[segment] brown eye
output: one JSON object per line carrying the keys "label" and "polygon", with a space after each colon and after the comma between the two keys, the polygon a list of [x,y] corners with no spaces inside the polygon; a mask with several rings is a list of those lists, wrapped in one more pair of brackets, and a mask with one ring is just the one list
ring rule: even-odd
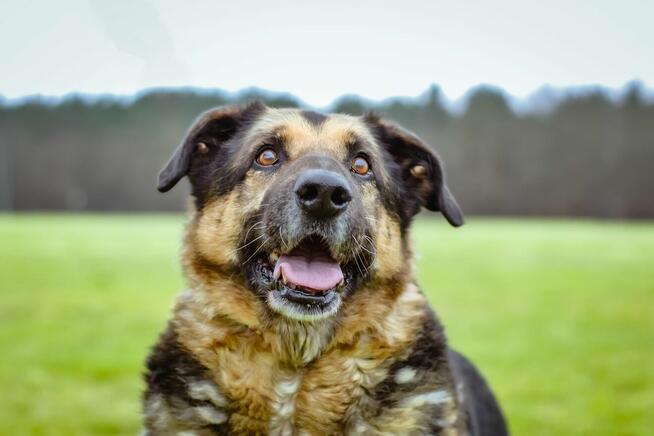
{"label": "brown eye", "polygon": [[256,159],[257,163],[262,166],[271,166],[278,162],[278,155],[272,148],[266,148],[260,152]]}
{"label": "brown eye", "polygon": [[367,175],[370,171],[370,164],[365,158],[361,156],[357,156],[352,160],[351,167],[351,171],[357,174],[362,175]]}

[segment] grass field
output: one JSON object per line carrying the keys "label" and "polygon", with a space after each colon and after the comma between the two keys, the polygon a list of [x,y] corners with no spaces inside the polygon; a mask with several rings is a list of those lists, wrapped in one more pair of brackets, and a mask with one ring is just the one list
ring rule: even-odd
{"label": "grass field", "polygon": [[[654,432],[654,225],[574,221],[505,220],[471,219],[466,226],[456,231],[439,221],[418,221],[415,234],[420,281],[447,328],[451,343],[477,362],[497,392],[515,435],[646,435]],[[139,424],[142,361],[166,320],[174,296],[183,286],[177,259],[183,220],[181,216],[78,216],[46,215],[22,216],[0,215],[0,435],[41,434],[63,435],[136,434]]]}

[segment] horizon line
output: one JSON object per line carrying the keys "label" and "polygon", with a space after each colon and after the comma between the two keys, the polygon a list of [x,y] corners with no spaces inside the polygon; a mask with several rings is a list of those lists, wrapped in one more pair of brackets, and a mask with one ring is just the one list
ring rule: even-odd
{"label": "horizon line", "polygon": [[[464,111],[471,96],[480,91],[487,90],[499,94],[505,99],[511,110],[518,114],[546,112],[564,100],[572,98],[581,98],[594,94],[601,94],[613,103],[617,103],[632,90],[636,90],[646,103],[654,103],[654,88],[649,87],[642,79],[632,79],[617,87],[596,83],[561,85],[542,84],[524,96],[517,96],[501,86],[482,82],[472,86],[458,98],[449,98],[438,83],[432,83],[419,94],[413,96],[395,95],[377,99],[354,93],[344,93],[334,98],[329,104],[322,106],[309,104],[300,97],[290,92],[273,90],[256,86],[252,86],[233,91],[217,87],[205,87],[189,85],[145,87],[130,93],[72,91],[57,95],[36,93],[15,97],[7,97],[0,93],[0,106],[15,107],[36,102],[47,105],[56,106],[78,99],[91,104],[104,101],[111,101],[128,105],[148,95],[159,93],[188,93],[203,96],[219,95],[229,100],[238,100],[250,94],[258,94],[266,98],[285,98],[293,101],[298,107],[328,111],[344,100],[355,100],[369,106],[382,106],[397,102],[421,102],[435,89],[438,93],[438,101],[445,109],[454,114],[459,114]],[[542,98],[549,101],[536,101]]]}

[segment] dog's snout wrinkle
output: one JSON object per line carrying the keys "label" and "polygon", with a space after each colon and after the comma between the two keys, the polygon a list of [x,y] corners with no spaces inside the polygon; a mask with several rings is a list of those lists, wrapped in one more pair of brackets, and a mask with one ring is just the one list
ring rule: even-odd
{"label": "dog's snout wrinkle", "polygon": [[297,200],[303,211],[312,217],[318,219],[326,219],[335,217],[344,211],[352,199],[352,193],[347,179],[343,176],[333,171],[321,169],[312,169],[303,171],[296,181],[293,189]]}

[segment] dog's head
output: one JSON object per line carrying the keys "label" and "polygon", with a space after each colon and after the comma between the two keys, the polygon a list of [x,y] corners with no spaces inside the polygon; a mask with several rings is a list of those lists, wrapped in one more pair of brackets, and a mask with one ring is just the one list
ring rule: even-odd
{"label": "dog's head", "polygon": [[196,210],[188,235],[195,259],[208,269],[239,277],[271,312],[293,319],[309,321],[331,317],[360,288],[376,281],[395,280],[408,274],[410,253],[407,244],[407,229],[413,216],[423,207],[441,212],[453,226],[464,223],[461,211],[446,185],[442,164],[436,155],[416,136],[376,116],[325,115],[294,109],[272,109],[258,103],[245,106],[221,107],[202,114],[160,174],[158,190],[169,191],[184,175],[190,179]]}

